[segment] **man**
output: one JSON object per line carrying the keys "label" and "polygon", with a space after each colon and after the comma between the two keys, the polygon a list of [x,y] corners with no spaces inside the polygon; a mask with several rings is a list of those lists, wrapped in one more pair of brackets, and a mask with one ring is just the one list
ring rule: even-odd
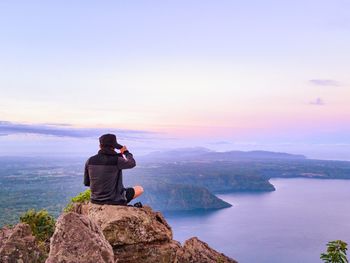
{"label": "man", "polygon": [[[125,146],[118,144],[115,134],[104,134],[99,138],[100,148],[98,154],[93,156],[88,159],[85,166],[84,181],[84,186],[90,186],[91,192],[91,203],[99,204],[125,205],[133,199],[139,196],[143,193],[143,188],[140,186],[136,186],[132,188],[124,188],[122,176],[122,169],[130,169],[136,166],[136,163],[132,155]],[[116,153],[115,149],[119,149],[120,153]]]}

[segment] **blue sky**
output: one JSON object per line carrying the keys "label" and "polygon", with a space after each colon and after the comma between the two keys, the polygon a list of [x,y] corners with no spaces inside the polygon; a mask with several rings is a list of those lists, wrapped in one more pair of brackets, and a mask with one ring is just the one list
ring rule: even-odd
{"label": "blue sky", "polygon": [[[274,150],[305,154],[312,158],[349,159],[350,105],[349,74],[350,62],[350,1],[329,1],[0,1],[0,8],[0,132],[0,155],[52,152],[58,154],[70,152],[84,154],[95,150],[97,133],[107,131],[120,132],[126,143],[141,153],[164,147],[203,146],[220,150]],[[126,135],[125,131],[143,134],[137,139]],[[54,134],[46,134],[42,130],[52,129],[52,123],[56,130]],[[81,137],[72,134],[90,131],[89,136]]]}

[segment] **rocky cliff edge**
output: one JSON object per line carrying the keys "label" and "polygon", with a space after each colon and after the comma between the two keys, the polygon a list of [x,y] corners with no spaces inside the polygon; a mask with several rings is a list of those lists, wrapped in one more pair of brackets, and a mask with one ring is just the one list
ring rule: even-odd
{"label": "rocky cliff edge", "polygon": [[[183,246],[178,242],[174,240],[171,228],[166,221],[161,213],[153,211],[150,207],[139,208],[124,206],[100,205],[88,203],[75,205],[74,212],[64,213],[57,220],[55,231],[50,241],[50,251],[45,263],[115,263],[119,262],[126,263],[142,262],[147,263],[219,263],[235,263],[236,261],[211,248],[204,242],[195,237],[185,241]],[[36,247],[35,237],[31,234],[29,226],[25,224],[18,224],[13,229],[5,228],[0,230],[0,262],[14,262],[18,263],[31,262],[44,262],[43,256]]]}

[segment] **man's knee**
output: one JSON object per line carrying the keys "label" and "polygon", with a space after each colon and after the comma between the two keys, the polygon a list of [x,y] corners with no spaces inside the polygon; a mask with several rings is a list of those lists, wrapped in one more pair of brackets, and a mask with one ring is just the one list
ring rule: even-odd
{"label": "man's knee", "polygon": [[135,191],[135,197],[137,197],[141,195],[142,193],[143,195],[144,190],[142,186],[135,186],[133,187]]}

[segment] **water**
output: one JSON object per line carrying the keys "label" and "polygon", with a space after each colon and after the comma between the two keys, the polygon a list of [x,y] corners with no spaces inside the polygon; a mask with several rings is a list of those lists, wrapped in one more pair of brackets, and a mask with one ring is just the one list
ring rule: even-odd
{"label": "water", "polygon": [[319,258],[320,253],[324,252],[328,241],[340,239],[350,243],[350,180],[322,180],[297,178],[299,179],[277,179],[271,180],[277,190],[274,192],[257,194],[247,193],[240,193],[219,195],[219,197],[231,203],[233,207],[217,211],[205,212],[196,212],[177,214],[166,214],[167,219],[174,231],[174,239],[182,242],[192,236],[197,236],[214,248],[236,259],[241,263],[309,263],[322,262]]}

